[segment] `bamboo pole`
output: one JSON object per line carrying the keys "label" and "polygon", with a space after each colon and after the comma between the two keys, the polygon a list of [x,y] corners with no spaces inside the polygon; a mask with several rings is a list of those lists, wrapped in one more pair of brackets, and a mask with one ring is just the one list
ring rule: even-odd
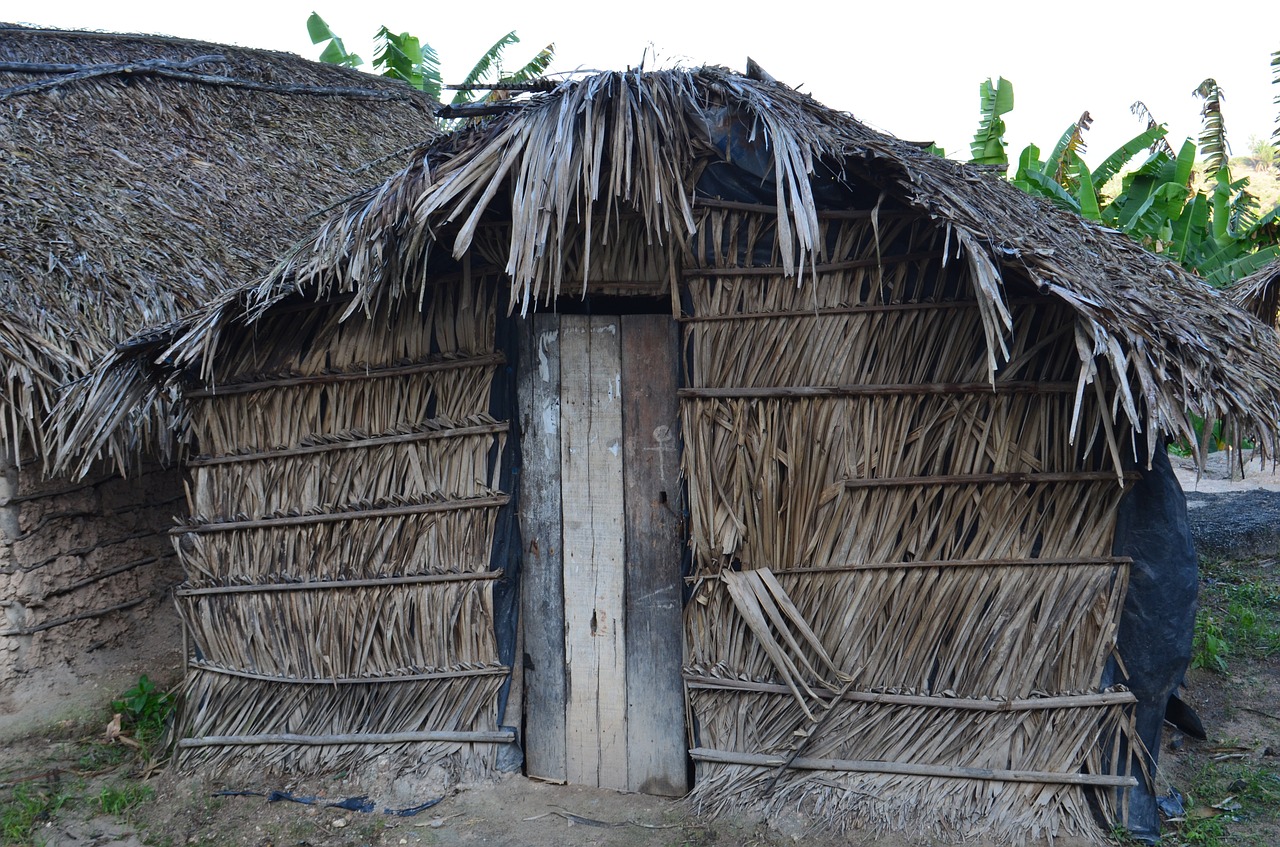
{"label": "bamboo pole", "polygon": [[374,579],[309,581],[297,582],[220,586],[175,590],[176,597],[223,594],[283,592],[304,590],[349,589],[432,583],[457,582],[500,579],[503,575],[502,569],[480,572],[448,573]]}
{"label": "bamboo pole", "polygon": [[174,527],[168,531],[172,535],[181,535],[189,533],[207,533],[254,528],[292,526],[321,523],[342,522],[370,518],[387,517],[501,506],[509,502],[509,496],[501,495],[460,500],[456,500],[344,512],[334,512],[240,521],[231,521]]}
{"label": "bamboo pole", "polygon": [[514,731],[435,731],[370,734],[346,734],[313,736],[287,733],[240,736],[208,736],[179,739],[177,746],[182,749],[221,746],[255,746],[276,745],[327,746],[357,744],[391,744],[421,742],[480,743],[510,743],[514,741]]}
{"label": "bamboo pole", "polygon": [[[862,703],[926,707],[945,709],[991,712],[1008,712],[1100,707],[1109,707],[1137,702],[1135,695],[1129,691],[1106,692],[1093,694],[1030,698],[1016,698],[1004,700],[898,694],[849,690],[840,699]],[[775,694],[791,694],[790,688],[783,684],[704,676],[686,673],[684,678],[689,687],[694,689],[732,691]],[[821,698],[825,692],[818,691],[817,696]]]}
{"label": "bamboo pole", "polygon": [[[1136,778],[1128,776],[1114,776],[1079,773],[1058,773],[1018,770],[1007,770],[894,762],[812,758],[800,757],[791,762],[791,769],[824,771],[890,774],[1004,782],[1035,783],[1129,788],[1138,785]],[[720,751],[706,748],[690,749],[690,757],[696,761],[726,764],[737,764],[773,768],[786,763],[786,757],[771,755]]]}
{"label": "bamboo pole", "polygon": [[500,353],[404,365],[373,367],[356,371],[282,377],[187,391],[184,396],[188,399],[222,397],[290,386],[339,383],[396,377],[424,373],[498,365],[505,363],[505,356]]}

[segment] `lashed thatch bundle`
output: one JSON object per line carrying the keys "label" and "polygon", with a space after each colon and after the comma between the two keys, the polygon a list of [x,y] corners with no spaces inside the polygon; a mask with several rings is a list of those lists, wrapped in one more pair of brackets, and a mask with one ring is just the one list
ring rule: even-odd
{"label": "lashed thatch bundle", "polygon": [[32,29],[0,24],[0,162],[6,186],[0,201],[0,424],[0,443],[44,457],[51,453],[45,420],[59,396],[60,386],[85,374],[91,363],[141,328],[177,318],[243,280],[260,276],[297,237],[301,220],[388,175],[388,157],[432,135],[432,100],[406,86],[284,54],[169,38]]}
{"label": "lashed thatch bundle", "polygon": [[1239,280],[1228,289],[1227,295],[1236,305],[1252,314],[1265,323],[1275,326],[1280,326],[1280,260],[1278,260]]}
{"label": "lashed thatch bundle", "polygon": [[[545,327],[512,350],[501,312],[551,311],[575,295],[619,296],[621,311],[667,308],[680,325],[678,417],[662,435],[681,430],[690,556],[682,670],[700,805],[800,808],[840,825],[918,828],[947,837],[1096,835],[1089,800],[1123,820],[1123,789],[1134,784],[1132,693],[1102,689],[1103,668],[1114,648],[1131,560],[1112,554],[1117,508],[1135,449],[1149,457],[1161,433],[1190,434],[1192,415],[1231,414],[1272,447],[1280,418],[1280,357],[1273,334],[1181,270],[1100,228],[1047,206],[1004,183],[875,132],[779,84],[705,70],[602,74],[562,85],[423,148],[389,181],[335,211],[265,279],[242,285],[193,315],[120,348],[70,395],[59,431],[65,462],[106,449],[121,458],[148,422],[176,416],[199,447],[183,605],[197,647],[189,678],[184,747],[302,768],[354,762],[390,749],[463,772],[491,769],[505,718],[497,687],[443,687],[439,680],[509,672],[512,643],[473,631],[495,626],[493,584],[514,574],[506,448],[549,456],[566,473],[564,485],[524,491],[519,516],[530,569],[600,518],[622,549],[628,543],[606,501],[567,482],[591,450],[558,430],[627,392],[625,356],[600,343],[607,391],[582,391],[601,338],[628,330],[599,314]],[[577,627],[614,639],[628,622],[567,606],[576,581],[630,585],[632,558],[565,552],[559,593],[524,606],[526,645],[549,629],[576,683],[586,672],[566,645]],[[513,383],[522,372],[549,387],[553,402],[502,440]],[[542,495],[565,498],[550,532],[527,512]],[[427,651],[394,636],[408,620],[428,635]],[[676,514],[665,490],[639,494]],[[365,634],[338,628],[342,619],[361,620]],[[546,675],[549,652],[527,663]]]}

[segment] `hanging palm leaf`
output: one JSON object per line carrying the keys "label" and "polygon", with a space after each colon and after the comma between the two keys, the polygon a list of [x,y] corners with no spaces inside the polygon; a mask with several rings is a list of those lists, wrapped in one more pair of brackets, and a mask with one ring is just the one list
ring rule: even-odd
{"label": "hanging palm leaf", "polygon": [[975,164],[1008,166],[1005,137],[1005,124],[1001,116],[1011,111],[1014,107],[1014,94],[1012,84],[1001,76],[994,84],[990,79],[983,82],[980,87],[981,109],[981,120],[977,131],[971,144],[971,162]]}
{"label": "hanging palm leaf", "polygon": [[1226,97],[1214,78],[1207,78],[1192,93],[1205,101],[1201,111],[1202,129],[1199,140],[1201,153],[1206,159],[1207,175],[1213,175],[1226,166],[1229,158],[1229,147],[1222,112],[1222,102]]}

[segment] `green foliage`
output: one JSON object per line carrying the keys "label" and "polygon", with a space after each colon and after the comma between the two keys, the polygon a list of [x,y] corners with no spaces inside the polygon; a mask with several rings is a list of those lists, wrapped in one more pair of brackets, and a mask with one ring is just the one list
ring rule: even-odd
{"label": "green foliage", "polygon": [[1005,137],[1006,125],[1001,117],[1014,109],[1014,94],[1012,84],[1001,76],[996,82],[985,80],[980,87],[980,99],[981,117],[978,129],[971,144],[971,162],[984,165],[1008,165]]}
{"label": "green foliage", "polygon": [[403,81],[415,88],[424,91],[438,100],[442,90],[439,58],[432,47],[406,32],[397,35],[382,25],[375,38],[377,47],[372,67],[384,76]]}
{"label": "green foliage", "polygon": [[1247,164],[1254,169],[1264,171],[1274,169],[1280,162],[1280,153],[1275,145],[1268,140],[1255,135],[1250,137],[1247,160]]}
{"label": "green foliage", "polygon": [[0,837],[5,845],[17,845],[30,844],[33,833],[39,825],[50,820],[71,799],[68,795],[57,791],[41,790],[28,783],[20,783],[10,788],[0,807]]}
{"label": "green foliage", "polygon": [[103,786],[94,801],[99,810],[105,814],[119,817],[124,815],[133,808],[150,799],[154,795],[154,791],[148,786],[135,783],[119,783]]}
{"label": "green foliage", "polygon": [[307,20],[307,29],[313,44],[326,44],[318,60],[323,63],[337,65],[353,68],[359,68],[363,63],[361,57],[346,50],[341,38],[332,32],[328,25],[317,13],[313,12]]}
{"label": "green foliage", "polygon": [[1226,166],[1229,156],[1229,147],[1222,112],[1222,101],[1226,98],[1219,86],[1213,78],[1207,78],[1191,93],[1204,101],[1201,111],[1202,127],[1200,138],[1200,151],[1205,160],[1207,172],[1212,176]]}
{"label": "green foliage", "polygon": [[112,708],[121,714],[128,727],[132,727],[138,741],[144,743],[156,740],[163,734],[167,720],[173,708],[173,698],[171,694],[159,690],[146,674],[142,674],[136,685],[124,693],[121,700],[112,701]]}
{"label": "green foliage", "polygon": [[[383,25],[375,36],[376,50],[372,66],[374,70],[384,76],[402,81],[440,100],[444,86],[438,53],[430,44],[406,32],[396,33]],[[480,57],[465,77],[451,105],[462,105],[476,100],[477,92],[487,83],[499,86],[524,83],[540,77],[547,71],[554,57],[555,44],[548,44],[526,63],[512,72],[505,71],[502,63],[504,51],[521,41],[513,30],[504,35]],[[306,23],[313,44],[327,44],[319,58],[320,62],[358,68],[364,63],[359,56],[346,51],[341,39],[333,32],[319,15],[313,12]]]}
{"label": "green foliage", "polygon": [[[1272,85],[1280,85],[1280,51],[1276,51],[1272,56],[1271,60],[1272,80]],[[1276,121],[1276,127],[1272,135],[1272,139],[1280,144],[1280,114],[1277,114]],[[1280,94],[1277,94],[1272,101],[1277,105],[1280,105]]]}
{"label": "green foliage", "polygon": [[1225,675],[1228,671],[1227,659],[1229,647],[1219,623],[1213,615],[1202,609],[1196,616],[1194,631],[1191,667],[1211,670]]}
{"label": "green foliage", "polygon": [[[1061,207],[1125,233],[1155,253],[1164,255],[1216,286],[1224,286],[1280,257],[1280,205],[1261,214],[1255,197],[1247,190],[1248,178],[1232,179],[1228,162],[1229,147],[1222,112],[1223,93],[1214,80],[1206,79],[1194,93],[1203,100],[1200,152],[1204,155],[1209,184],[1198,189],[1195,177],[1196,145],[1188,139],[1175,154],[1165,137],[1167,132],[1140,101],[1131,108],[1148,126],[1107,156],[1098,167],[1090,169],[1084,159],[1085,135],[1093,122],[1088,112],[1068,126],[1043,162],[1036,144],[1022,150],[1012,182],[1026,192],[1048,198]],[[998,83],[984,82],[981,89],[982,118],[972,146],[973,164],[1006,164],[1003,116],[1013,109],[1012,86],[1002,77]],[[1109,182],[1141,157],[1139,165],[1123,175],[1119,191],[1111,197],[1105,192]]]}

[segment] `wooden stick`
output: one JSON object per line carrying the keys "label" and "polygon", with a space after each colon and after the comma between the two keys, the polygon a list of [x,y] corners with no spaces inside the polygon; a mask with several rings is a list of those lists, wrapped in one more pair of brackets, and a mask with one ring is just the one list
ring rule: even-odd
{"label": "wooden stick", "polygon": [[265,527],[290,526],[409,515],[477,508],[498,507],[506,504],[510,498],[505,495],[457,500],[364,510],[236,521],[231,521],[175,527],[169,530],[169,535],[180,535],[188,533],[205,533]]}
{"label": "wooden stick", "polygon": [[485,676],[493,676],[506,675],[511,669],[505,666],[414,674],[400,675],[389,677],[348,677],[315,679],[307,678],[288,677],[243,671],[220,667],[193,660],[188,662],[188,667],[196,671],[283,684],[310,685],[363,685],[388,684]]}
{"label": "wooden stick", "polygon": [[682,398],[722,399],[748,399],[806,397],[877,396],[947,394],[1073,394],[1075,389],[1075,383],[1011,381],[992,384],[988,382],[966,383],[915,383],[813,386],[688,388],[678,389],[678,395]]}
{"label": "wooden stick", "polygon": [[[1137,702],[1135,695],[1128,691],[1104,692],[1095,694],[1001,700],[882,693],[850,690],[843,695],[843,699],[853,702],[987,712],[1004,712],[1106,707]],[[784,684],[701,676],[685,673],[684,678],[689,687],[695,689],[737,691],[756,693],[791,694],[790,689]],[[820,698],[824,692],[817,690],[817,694]]]}
{"label": "wooden stick", "polygon": [[[736,201],[730,201],[706,197],[694,197],[694,208],[720,209],[734,211],[756,212],[772,216],[777,214],[777,207],[773,206]],[[874,214],[873,210],[818,210],[816,214],[819,220],[869,220]],[[893,217],[919,217],[919,213],[909,210],[880,210],[878,217],[882,219]]]}
{"label": "wooden stick", "polygon": [[[1128,557],[1031,558],[1018,558],[965,559],[947,560],[916,560],[901,562],[871,562],[834,566],[807,568],[802,567],[773,569],[774,575],[835,573],[855,571],[939,567],[947,568],[964,567],[1071,567],[1075,566],[1132,564],[1132,559]],[[696,581],[696,577],[686,577],[689,582]]]}
{"label": "wooden stick", "polygon": [[267,378],[257,381],[186,391],[183,396],[188,399],[227,396],[296,385],[325,384],[388,378],[422,373],[505,364],[505,356],[499,352],[477,356],[394,366],[374,367],[348,372]]}
{"label": "wooden stick", "polygon": [[247,585],[237,585],[175,590],[175,597],[248,593],[262,593],[286,591],[359,588],[498,579],[504,574],[502,570],[480,572],[433,574],[376,579],[310,581],[289,583],[270,583]]}
{"label": "wooden stick", "polygon": [[[156,562],[163,557],[157,556],[148,556],[113,568],[83,579],[65,586],[60,587],[48,592],[45,598],[63,595],[119,574]],[[169,558],[177,554],[170,554],[162,558]]]}
{"label": "wooden stick", "polygon": [[252,746],[275,745],[323,746],[373,744],[390,744],[420,742],[489,743],[509,743],[514,741],[514,731],[424,731],[376,734],[314,735],[284,734],[271,734],[236,736],[208,736],[178,740],[178,748],[188,748],[222,746]]}
{"label": "wooden stick", "polygon": [[[863,268],[888,266],[916,261],[921,261],[942,258],[944,254],[940,251],[926,251],[922,252],[891,255],[878,258],[858,259],[819,265],[811,269],[811,273],[824,273]],[[777,277],[785,274],[785,268],[778,266],[761,267],[688,268],[681,272],[683,277],[687,279],[731,277]]]}
{"label": "wooden stick", "polygon": [[[1134,777],[1100,775],[1080,773],[1060,773],[907,763],[833,759],[821,759],[800,757],[791,764],[792,769],[843,772],[875,773],[1006,782],[1102,786],[1111,787],[1135,787],[1138,783]],[[784,756],[731,752],[701,748],[690,749],[690,755],[693,760],[727,764],[739,764],[763,767],[773,767],[786,762]]]}
{"label": "wooden stick", "polygon": [[892,477],[845,480],[844,484],[847,489],[866,488],[977,484],[1005,484],[1074,482],[1132,480],[1140,479],[1140,474],[1133,472],[1121,474],[1110,471],[1078,471],[1074,472],[1021,472]]}
{"label": "wooden stick", "polygon": [[113,612],[125,610],[137,606],[144,602],[147,598],[143,597],[106,608],[89,611],[57,619],[32,627],[8,630],[0,632],[0,636],[28,636],[60,626],[79,621],[103,616]]}
{"label": "wooden stick", "polygon": [[299,447],[189,459],[186,463],[188,467],[196,467],[312,454],[434,439],[503,432],[511,429],[508,421],[489,424],[429,430],[391,436],[382,436],[346,441],[339,441]]}

